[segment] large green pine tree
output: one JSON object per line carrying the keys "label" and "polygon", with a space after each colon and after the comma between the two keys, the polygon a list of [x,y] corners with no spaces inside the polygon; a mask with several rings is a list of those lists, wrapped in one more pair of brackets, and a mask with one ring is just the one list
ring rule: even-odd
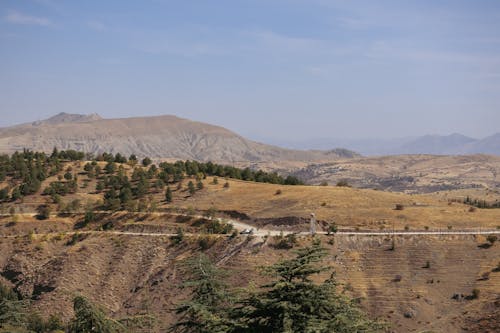
{"label": "large green pine tree", "polygon": [[91,303],[85,298],[81,296],[77,296],[74,300],[74,306],[75,316],[69,326],[68,333],[92,333],[90,332],[108,333],[125,332],[125,327],[117,321],[108,318],[102,310]]}
{"label": "large green pine tree", "polygon": [[226,318],[229,299],[226,286],[223,282],[224,272],[215,266],[206,255],[202,254],[192,258],[186,262],[185,270],[190,272],[190,279],[184,283],[184,287],[191,288],[191,296],[189,300],[179,305],[176,309],[176,313],[180,315],[179,321],[170,328],[170,332],[187,333],[221,333],[228,332],[229,326]]}
{"label": "large green pine tree", "polygon": [[368,319],[346,295],[337,292],[337,283],[332,275],[322,283],[318,284],[313,282],[311,277],[330,269],[321,264],[326,254],[326,250],[321,246],[319,241],[315,241],[312,245],[298,250],[295,258],[279,262],[265,270],[275,278],[273,281],[262,286],[261,291],[253,293],[242,300],[232,315],[236,323],[229,332],[252,333],[280,332],[293,333],[329,333],[333,332],[348,333],[361,333],[378,332],[384,328],[383,324]]}

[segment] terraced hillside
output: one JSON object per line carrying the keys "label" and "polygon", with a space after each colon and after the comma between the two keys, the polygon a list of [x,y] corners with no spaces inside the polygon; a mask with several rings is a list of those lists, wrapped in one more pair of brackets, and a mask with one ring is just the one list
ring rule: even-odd
{"label": "terraced hillside", "polygon": [[[17,238],[0,238],[0,281],[13,285],[25,295],[32,298],[37,309],[44,314],[61,313],[65,319],[72,316],[72,297],[79,293],[103,305],[115,317],[150,313],[157,318],[154,331],[164,331],[174,320],[173,307],[187,294],[180,286],[185,277],[181,261],[203,250],[230,272],[229,281],[233,289],[265,281],[265,277],[258,275],[258,268],[276,262],[279,258],[291,256],[292,252],[275,248],[275,238],[248,238],[242,235],[235,238],[213,236],[210,246],[201,248],[199,240],[202,236],[190,236],[177,245],[168,237],[114,235],[106,232],[86,236],[73,243],[71,234],[61,232],[49,235],[26,234]],[[450,331],[495,332],[498,322],[498,302],[500,282],[500,272],[496,272],[500,250],[499,243],[487,248],[477,247],[486,241],[480,237],[468,236],[439,237],[433,236],[407,236],[394,238],[394,250],[391,238],[366,236],[321,236],[329,252],[327,263],[335,268],[337,278],[350,295],[360,298],[361,305],[373,317],[379,317],[391,323],[392,332]],[[153,225],[185,226],[185,222],[178,222],[174,220],[141,218],[131,222],[151,231]],[[12,228],[5,219],[1,224],[0,230]],[[479,299],[470,299],[474,289],[479,290]],[[489,318],[489,322],[477,328],[473,329],[475,324]],[[297,246],[308,243],[307,238],[299,238]],[[20,232],[24,222],[20,221],[14,226]],[[57,221],[39,223],[53,226]]]}
{"label": "terraced hillside", "polygon": [[[204,166],[191,163],[165,164],[153,167],[149,162],[70,161],[47,159],[49,173],[33,192],[30,177],[19,179],[11,169],[5,176],[1,187],[2,195],[0,229],[0,282],[8,284],[33,301],[34,307],[44,314],[59,313],[66,319],[72,316],[72,298],[79,293],[103,305],[116,319],[126,315],[150,313],[156,317],[153,332],[163,332],[175,319],[173,308],[188,292],[180,287],[186,272],[179,268],[183,260],[203,251],[230,272],[229,281],[233,289],[265,281],[266,277],[259,275],[259,268],[291,256],[293,252],[282,247],[280,238],[259,233],[259,237],[227,233],[213,217],[230,218],[262,230],[307,231],[310,213],[315,212],[321,229],[326,230],[334,224],[341,230],[350,230],[353,235],[320,236],[328,249],[328,261],[336,270],[338,279],[350,295],[358,297],[361,305],[372,317],[380,317],[391,323],[393,332],[450,331],[497,332],[500,291],[500,273],[498,269],[500,250],[498,241],[474,234],[478,228],[496,230],[499,225],[500,209],[478,209],[435,195],[415,195],[329,186],[284,185],[286,179],[258,172],[246,176],[281,184],[260,183],[229,178],[231,172],[238,176],[238,169],[212,167],[229,174],[203,175]],[[469,235],[451,236],[412,235],[394,236],[355,235],[357,229],[374,231],[407,230],[469,230]],[[297,244],[285,238],[285,248],[308,244],[309,236],[298,236]],[[22,188],[25,195],[17,197],[16,188]],[[179,242],[179,227],[186,235]],[[181,176],[175,170],[185,168]],[[171,193],[170,199],[166,194],[167,186]]]}

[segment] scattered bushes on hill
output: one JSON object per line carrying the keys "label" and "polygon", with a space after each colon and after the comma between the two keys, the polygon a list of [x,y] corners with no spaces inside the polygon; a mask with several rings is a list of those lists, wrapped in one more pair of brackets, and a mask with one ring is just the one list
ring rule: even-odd
{"label": "scattered bushes on hill", "polygon": [[216,240],[213,236],[207,235],[203,235],[198,238],[198,245],[200,246],[201,250],[206,250],[213,246]]}
{"label": "scattered bushes on hill", "polygon": [[350,187],[350,185],[347,180],[343,179],[344,180],[339,180],[336,184],[336,186],[341,187]]}
{"label": "scattered bushes on hill", "polygon": [[5,333],[43,333],[54,332],[64,330],[64,325],[61,319],[56,315],[51,315],[46,321],[36,312],[30,311],[29,306],[29,300],[22,299],[18,294],[11,289],[0,283],[0,332]]}
{"label": "scattered bushes on hill", "polygon": [[76,232],[77,233],[72,234],[71,238],[66,243],[67,246],[72,246],[79,242],[84,240],[87,236],[87,234],[80,233]]}
{"label": "scattered bushes on hill", "polygon": [[279,234],[281,235],[273,236],[273,244],[272,246],[277,249],[290,249],[294,247],[297,243],[297,239],[296,235],[292,233],[285,236],[284,236],[282,232]]}
{"label": "scattered bushes on hill", "polygon": [[485,200],[473,199],[468,196],[463,200],[463,203],[471,206],[474,207],[482,209],[489,209],[500,208],[500,203],[499,199],[494,202],[488,202]]}
{"label": "scattered bushes on hill", "polygon": [[217,219],[211,219],[209,220],[203,220],[202,229],[202,231],[207,233],[210,234],[229,234],[231,233],[233,229],[233,225],[231,224],[220,221]]}
{"label": "scattered bushes on hill", "polygon": [[49,218],[50,216],[51,210],[49,205],[45,205],[45,204],[43,205],[39,205],[37,208],[37,218],[41,220],[44,220]]}
{"label": "scattered bushes on hill", "polygon": [[[71,150],[61,151],[54,149],[51,155],[26,150],[22,152],[17,152],[11,155],[0,155],[0,179],[8,179],[10,183],[9,187],[0,188],[0,203],[9,200],[16,201],[39,191],[42,183],[49,176],[57,176],[58,181],[52,181],[43,190],[44,195],[51,196],[54,202],[61,203],[60,196],[76,193],[78,189],[77,173],[71,165],[64,168],[64,162],[81,160],[85,158],[93,159],[82,167],[87,176],[84,186],[93,178],[97,178],[96,189],[97,194],[104,191],[104,202],[101,209],[110,210],[128,209],[140,206],[140,200],[150,194],[152,186],[156,193],[170,184],[177,182],[182,189],[181,181],[186,177],[196,178],[196,182],[190,180],[188,184],[188,190],[191,195],[205,187],[202,180],[209,176],[213,176],[212,184],[218,184],[218,177],[231,178],[259,182],[287,185],[298,185],[303,184],[299,179],[291,175],[284,177],[274,173],[270,173],[259,170],[243,169],[217,164],[210,162],[204,163],[193,161],[178,161],[174,163],[162,162],[158,167],[147,157],[142,160],[141,166],[136,166],[137,156],[131,156],[128,160],[121,154],[102,153],[94,157],[88,154]],[[127,163],[134,167],[130,180],[122,163]],[[106,162],[104,169],[106,173],[102,174],[98,161]],[[172,194],[165,193],[165,200],[170,203]],[[223,188],[229,188],[230,184],[226,181]],[[281,190],[276,191],[278,195]]]}
{"label": "scattered bushes on hill", "polygon": [[400,210],[404,210],[404,205],[402,204],[396,204],[395,206],[395,210],[402,211]]}

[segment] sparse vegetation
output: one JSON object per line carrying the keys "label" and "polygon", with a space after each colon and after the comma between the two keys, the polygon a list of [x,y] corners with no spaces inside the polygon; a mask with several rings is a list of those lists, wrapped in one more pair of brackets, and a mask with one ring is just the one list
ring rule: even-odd
{"label": "sparse vegetation", "polygon": [[224,271],[216,267],[210,259],[205,254],[200,254],[194,256],[185,262],[184,268],[189,274],[189,278],[184,284],[185,287],[190,289],[190,298],[177,306],[176,312],[179,316],[179,320],[169,328],[171,332],[197,332],[201,333],[222,332],[229,332],[230,324],[227,318],[229,306],[232,302],[228,289],[224,281],[226,274]]}
{"label": "sparse vegetation", "polygon": [[189,181],[188,184],[188,190],[190,195],[194,195],[196,191],[196,189],[193,182],[191,181]]}
{"label": "sparse vegetation", "polygon": [[488,235],[486,239],[491,245],[491,246],[494,245],[494,244],[498,239],[499,238],[495,235]]}
{"label": "sparse vegetation", "polygon": [[177,231],[176,235],[170,237],[171,241],[176,245],[180,243],[184,240],[184,234],[183,229],[179,227],[177,230]]}
{"label": "sparse vegetation", "polygon": [[236,322],[236,326],[228,332],[322,332],[377,332],[385,328],[383,324],[369,320],[346,296],[337,292],[337,283],[333,274],[323,282],[318,284],[313,282],[311,277],[330,269],[320,264],[327,251],[316,241],[310,246],[298,249],[294,258],[281,261],[269,267],[265,271],[276,279],[261,286],[261,290],[250,294],[237,302],[238,306],[231,316]]}
{"label": "sparse vegetation", "polygon": [[404,205],[402,204],[396,204],[395,206],[395,210],[402,211],[400,210],[404,210]]}
{"label": "sparse vegetation", "polygon": [[[500,203],[499,199],[494,202],[488,202],[485,200],[473,199],[468,196],[464,199],[463,203],[471,206],[476,208],[485,209],[491,209],[500,208]],[[468,210],[472,212],[474,210]]]}
{"label": "sparse vegetation", "polygon": [[337,224],[333,222],[328,225],[327,233],[328,235],[337,233],[338,229],[337,225],[335,225]]}
{"label": "sparse vegetation", "polygon": [[287,234],[285,237],[282,232],[280,235],[274,236],[273,237],[273,246],[277,249],[290,249],[294,247],[297,243],[297,238],[295,234]]}
{"label": "sparse vegetation", "polygon": [[45,205],[39,205],[37,209],[37,218],[41,220],[44,220],[49,218],[50,216],[51,210],[49,205],[43,204]]}
{"label": "sparse vegetation", "polygon": [[73,233],[70,239],[66,244],[68,246],[72,246],[79,242],[84,240],[87,236],[86,234],[75,232],[77,233]]}
{"label": "sparse vegetation", "polygon": [[171,186],[167,186],[167,188],[165,194],[165,199],[167,203],[171,203],[173,199],[172,191],[170,187]]}

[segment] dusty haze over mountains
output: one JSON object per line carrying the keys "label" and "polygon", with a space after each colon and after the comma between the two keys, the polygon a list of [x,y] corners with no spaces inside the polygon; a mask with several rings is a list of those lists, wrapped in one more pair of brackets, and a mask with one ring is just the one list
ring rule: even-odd
{"label": "dusty haze over mountains", "polygon": [[60,113],[47,119],[0,129],[0,152],[10,152],[27,148],[37,150],[50,151],[55,147],[62,149],[72,149],[95,153],[104,151],[162,158],[194,159],[203,161],[208,160],[231,162],[250,161],[296,161],[309,162],[328,161],[334,159],[355,157],[359,153],[367,155],[423,154],[450,155],[487,154],[500,155],[500,133],[481,139],[476,139],[457,134],[445,136],[429,135],[414,138],[357,140],[328,139],[299,142],[288,141],[268,142],[277,146],[255,142],[222,127],[180,118],[170,115],[147,117],[138,117],[114,119],[105,119],[95,113],[86,115],[78,114]]}
{"label": "dusty haze over mountains", "polygon": [[387,138],[351,139],[335,138],[311,139],[303,141],[283,140],[273,140],[265,141],[285,147],[296,149],[324,149],[328,147],[344,147],[367,156],[376,155],[419,154],[452,155],[487,154],[500,155],[500,132],[479,139],[466,136],[458,133],[454,133],[449,135],[425,135],[417,137]]}
{"label": "dusty haze over mountains", "polygon": [[0,152],[11,152],[26,148],[38,151],[50,152],[54,147],[61,149],[73,149],[91,153],[110,152],[128,155],[133,154],[158,158],[187,159],[221,161],[228,163],[242,161],[284,160],[289,161],[325,161],[356,156],[353,152],[341,149],[324,151],[304,151],[285,149],[248,140],[222,127],[188,120],[169,115],[162,116],[115,119],[104,119],[96,114],[85,115],[61,113],[48,119],[6,128],[0,129]]}

